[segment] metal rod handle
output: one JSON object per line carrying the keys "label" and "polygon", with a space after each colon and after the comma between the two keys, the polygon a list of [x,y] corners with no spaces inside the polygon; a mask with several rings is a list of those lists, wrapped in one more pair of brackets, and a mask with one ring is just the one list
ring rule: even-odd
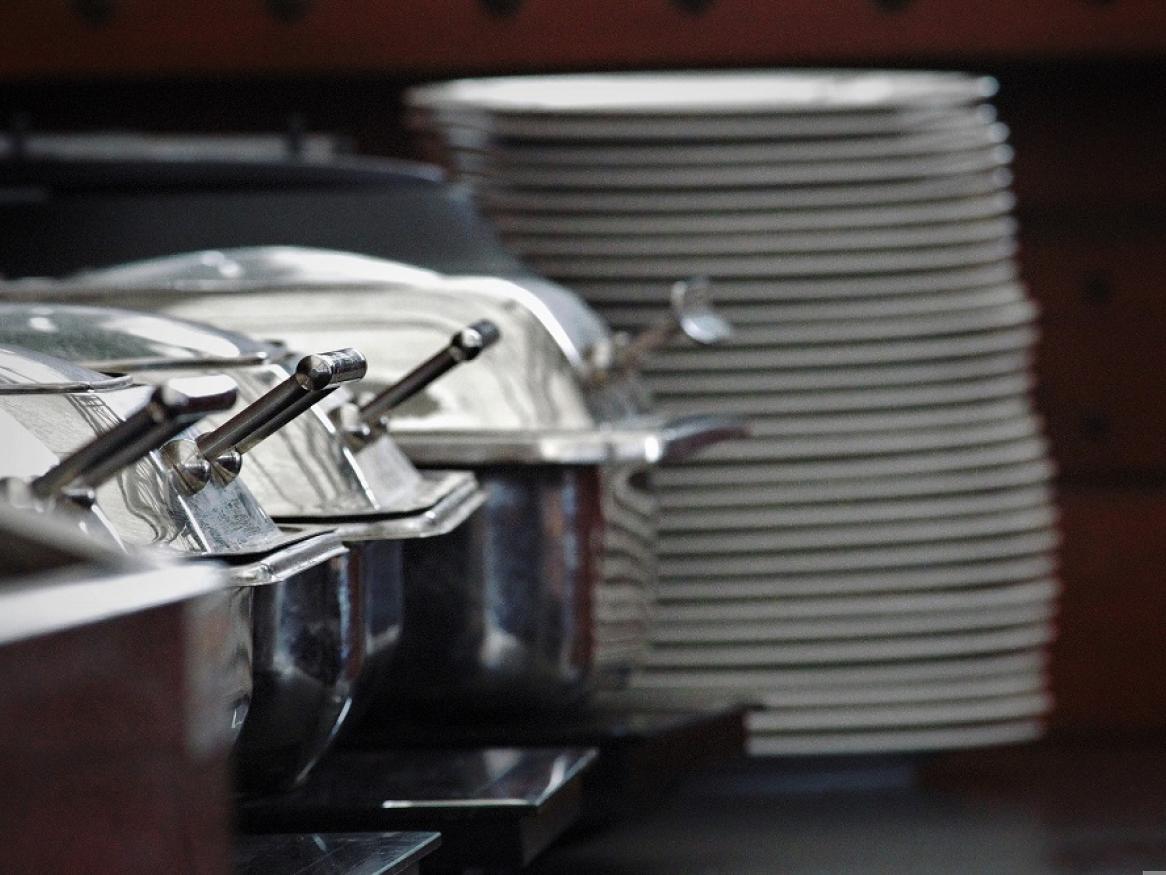
{"label": "metal rod handle", "polygon": [[109,430],[74,452],[29,485],[33,494],[46,499],[78,483],[91,489],[96,488],[123,468],[137,461],[207,414],[228,410],[237,402],[237,387],[228,377],[214,376],[177,379],[156,387],[143,407]]}
{"label": "metal rod handle", "polygon": [[706,278],[696,277],[673,284],[670,295],[671,308],[668,315],[636,336],[618,353],[616,367],[620,371],[627,371],[634,368],[651,353],[662,347],[676,335],[683,332],[690,340],[701,345],[716,345],[732,336],[732,326],[713,309],[709,282]]}
{"label": "metal rod handle", "polygon": [[341,383],[362,378],[367,371],[367,363],[363,355],[355,349],[342,349],[334,351],[314,354],[301,358],[292,375],[214,430],[200,436],[196,441],[199,451],[211,461],[232,452],[243,454],[336,389]]}
{"label": "metal rod handle", "polygon": [[423,362],[360,408],[359,421],[368,426],[378,423],[393,409],[415,395],[427,386],[459,364],[472,360],[500,339],[501,333],[496,324],[488,320],[480,320],[455,333],[446,347]]}

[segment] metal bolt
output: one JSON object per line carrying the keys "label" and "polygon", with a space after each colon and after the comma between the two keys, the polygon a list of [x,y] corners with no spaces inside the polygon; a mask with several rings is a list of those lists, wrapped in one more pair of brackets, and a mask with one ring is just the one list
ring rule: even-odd
{"label": "metal bolt", "polygon": [[296,21],[304,17],[311,5],[311,0],[266,0],[267,7],[271,15],[282,22],[289,23]]}
{"label": "metal bolt", "polygon": [[114,0],[73,0],[73,7],[77,14],[87,23],[94,26],[101,26],[109,23],[114,18],[115,6]]}
{"label": "metal bolt", "polygon": [[511,17],[517,14],[520,10],[523,4],[523,0],[480,0],[481,4],[486,11],[492,15],[499,17]]}
{"label": "metal bolt", "polygon": [[713,4],[714,0],[672,0],[673,5],[684,12],[693,15],[700,15],[706,12]]}

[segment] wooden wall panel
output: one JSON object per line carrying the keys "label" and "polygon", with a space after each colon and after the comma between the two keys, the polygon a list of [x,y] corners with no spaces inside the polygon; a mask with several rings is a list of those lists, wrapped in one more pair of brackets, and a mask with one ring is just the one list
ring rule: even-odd
{"label": "wooden wall panel", "polygon": [[[1119,4],[1078,0],[804,0],[587,0],[244,0],[10,0],[0,5],[0,33],[9,36],[0,55],[0,76],[65,76],[98,73],[131,74],[380,71],[433,72],[478,69],[542,69],[623,65],[742,64],[873,61],[916,62],[920,59],[1042,58],[1152,55],[1166,47],[1166,6],[1156,0],[1123,0]],[[272,6],[288,13],[281,19],[271,14]],[[491,13],[488,9],[515,10],[510,14]]]}
{"label": "wooden wall panel", "polygon": [[1086,733],[1166,729],[1166,491],[1156,487],[1096,488],[1066,484],[1062,485],[1064,593],[1061,605],[1060,634],[1052,655],[1053,688],[1057,703],[1053,725],[1060,729]]}
{"label": "wooden wall panel", "polygon": [[1028,285],[1042,307],[1042,337],[1038,358],[1040,408],[1048,422],[1056,456],[1065,478],[1099,478],[1159,477],[1166,472],[1166,221],[1131,221],[1120,214],[1095,214],[1086,226],[1035,220],[1023,224],[1023,269]]}

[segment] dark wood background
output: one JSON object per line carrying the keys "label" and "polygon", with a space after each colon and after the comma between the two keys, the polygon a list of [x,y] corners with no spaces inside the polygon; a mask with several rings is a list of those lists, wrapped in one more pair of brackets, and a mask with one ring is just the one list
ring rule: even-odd
{"label": "dark wood background", "polygon": [[1166,3],[1154,0],[516,0],[12,0],[0,4],[0,120],[18,118],[36,130],[120,126],[158,130],[271,130],[293,118],[313,129],[345,132],[372,153],[408,154],[400,122],[400,90],[412,81],[470,73],[640,67],[784,65],[933,66],[990,72],[1001,80],[1000,114],[1013,130],[1024,274],[1043,311],[1039,398],[1060,464],[1065,593],[1053,671],[1058,704],[1053,727],[1062,734],[1153,733],[1166,728],[1166,380],[1166,68]]}

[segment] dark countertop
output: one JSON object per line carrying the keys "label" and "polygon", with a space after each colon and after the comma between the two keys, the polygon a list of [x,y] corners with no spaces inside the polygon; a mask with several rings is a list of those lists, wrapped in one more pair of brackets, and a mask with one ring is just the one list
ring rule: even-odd
{"label": "dark countertop", "polygon": [[440,847],[440,838],[436,833],[399,832],[354,834],[326,833],[285,834],[236,837],[235,875],[406,875],[416,872],[419,861]]}
{"label": "dark countertop", "polygon": [[912,759],[861,758],[808,761],[743,760],[702,774],[653,812],[554,846],[528,871],[535,875],[771,875],[775,873],[1033,873],[1139,873],[1145,870],[1166,870],[1166,738],[1105,743],[1070,740]]}

